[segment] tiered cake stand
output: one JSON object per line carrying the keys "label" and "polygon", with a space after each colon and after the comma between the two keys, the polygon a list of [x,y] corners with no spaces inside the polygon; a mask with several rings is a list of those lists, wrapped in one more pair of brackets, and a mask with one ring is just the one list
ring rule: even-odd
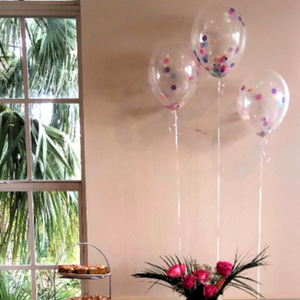
{"label": "tiered cake stand", "polygon": [[[99,248],[92,244],[84,242],[74,244],[67,248],[59,257],[56,263],[54,270],[54,275],[53,279],[54,287],[54,300],[56,300],[56,280],[57,278],[62,279],[70,279],[89,280],[96,280],[103,279],[106,277],[110,278],[109,279],[108,287],[109,293],[109,294],[108,298],[111,299],[111,271],[109,263],[106,257],[102,251]],[[81,245],[87,245],[94,248],[99,251],[106,261],[109,272],[110,273],[104,274],[76,274],[72,273],[66,274],[60,274],[56,271],[58,271],[58,266],[61,259],[70,249]],[[61,275],[58,278],[57,274]]]}

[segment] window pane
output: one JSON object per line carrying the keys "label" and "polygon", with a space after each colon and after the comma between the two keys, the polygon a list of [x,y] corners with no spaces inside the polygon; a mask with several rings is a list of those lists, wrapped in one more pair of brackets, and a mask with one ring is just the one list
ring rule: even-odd
{"label": "window pane", "polygon": [[29,238],[28,219],[27,192],[0,192],[0,264],[5,265],[10,265],[14,264],[21,265],[30,263]]}
{"label": "window pane", "polygon": [[50,180],[58,180],[81,179],[80,137],[79,104],[56,104],[48,103],[46,104],[34,104],[30,105],[32,149],[33,164],[32,169],[33,178],[41,180],[45,179]]}
{"label": "window pane", "polygon": [[0,40],[0,98],[24,98],[23,88],[22,65],[22,46],[20,28],[20,19],[14,18],[0,18],[0,27],[1,31]]}
{"label": "window pane", "polygon": [[77,51],[77,44],[76,19],[46,18],[31,18],[26,20],[27,49],[29,80],[29,92],[30,98],[78,98],[78,74]]}
{"label": "window pane", "polygon": [[14,299],[30,300],[32,299],[31,292],[31,271],[0,271],[0,299],[7,300],[16,300]]}
{"label": "window pane", "polygon": [[[79,230],[78,207],[78,196],[77,192],[33,192],[34,206],[35,236],[36,260],[38,264],[47,265],[55,264],[60,255],[68,247],[79,242]],[[75,247],[70,249],[61,260],[61,264],[78,264],[80,260],[79,257],[79,247]]]}
{"label": "window pane", "polygon": [[24,105],[20,104],[0,104],[0,180],[18,180],[27,178],[26,161],[26,153],[25,130]]}
{"label": "window pane", "polygon": [[[54,283],[53,279],[54,271],[50,270],[42,270],[36,271],[37,283],[37,300],[45,300],[54,299]],[[81,295],[81,286],[79,280],[68,280],[56,279],[55,288],[56,286],[56,299],[66,300],[66,299]]]}

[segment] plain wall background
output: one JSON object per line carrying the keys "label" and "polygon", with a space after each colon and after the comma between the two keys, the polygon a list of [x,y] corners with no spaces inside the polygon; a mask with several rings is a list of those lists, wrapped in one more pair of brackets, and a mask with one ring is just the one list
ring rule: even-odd
{"label": "plain wall background", "polygon": [[[108,257],[113,271],[113,298],[142,299],[165,299],[177,296],[165,288],[153,288],[145,297],[144,294],[150,285],[133,278],[129,274],[141,271],[145,266],[144,261],[160,263],[159,255],[178,254],[178,236],[175,137],[167,130],[173,121],[173,115],[156,100],[148,83],[147,68],[152,52],[163,43],[178,41],[190,44],[190,33],[195,18],[209,2],[222,3],[226,1],[174,0],[82,0],[82,38],[87,194],[88,226],[88,241],[100,247]],[[256,0],[246,1],[234,0],[226,3],[241,12],[246,23],[247,38],[245,51],[235,70],[224,79],[225,90],[221,100],[220,233],[217,229],[217,80],[202,70],[198,90],[191,102],[178,113],[181,134],[179,138],[182,255],[191,255],[200,261],[215,264],[217,257],[217,237],[220,236],[220,260],[233,260],[237,248],[242,252],[251,251],[252,256],[257,253],[258,237],[258,217],[260,157],[260,139],[249,132],[239,118],[236,107],[236,95],[241,82],[252,72],[262,69],[271,69],[282,75],[290,89],[291,100],[289,109],[284,121],[270,137],[266,152],[271,161],[264,164],[262,199],[262,246],[270,246],[269,250],[271,267],[261,270],[261,292],[268,298],[287,298],[300,297],[299,282],[300,221],[299,217],[300,125],[298,96],[300,92],[300,44],[299,39],[300,17],[300,0]],[[224,299],[243,298],[248,296],[232,288],[225,293]],[[90,263],[97,262],[97,256],[92,252]],[[94,282],[92,289],[99,294],[99,289]],[[248,275],[256,277],[256,271]]]}

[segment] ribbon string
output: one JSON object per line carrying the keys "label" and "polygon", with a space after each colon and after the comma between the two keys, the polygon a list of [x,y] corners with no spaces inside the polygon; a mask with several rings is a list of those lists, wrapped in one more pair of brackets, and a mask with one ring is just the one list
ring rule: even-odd
{"label": "ribbon string", "polygon": [[[262,137],[261,144],[260,163],[260,181],[259,196],[258,215],[258,255],[261,251],[261,239],[262,219],[262,189],[263,171],[263,157],[266,156],[265,150],[263,146],[267,144],[267,142],[264,137],[263,139]],[[260,266],[258,266],[257,275],[257,282],[258,280],[257,289],[258,293],[260,293],[260,283],[259,285],[260,279]],[[261,296],[257,295],[257,299],[260,299],[260,297]],[[269,159],[268,162],[270,159],[269,157]]]}
{"label": "ribbon string", "polygon": [[217,261],[219,261],[220,255],[220,161],[220,156],[221,140],[220,121],[221,117],[220,106],[221,95],[223,92],[222,87],[222,83],[221,78],[219,78],[218,85],[218,104],[217,102],[218,108],[218,128],[217,132],[218,136],[217,147],[217,162],[218,168],[217,166],[218,171],[217,180]]}
{"label": "ribbon string", "polygon": [[181,230],[181,211],[180,192],[180,188],[179,169],[179,160],[178,141],[178,119],[176,110],[173,111],[175,121],[174,123],[175,133],[175,137],[176,157],[176,163],[177,183],[177,203],[178,223],[178,234],[179,252],[180,257],[182,253]]}

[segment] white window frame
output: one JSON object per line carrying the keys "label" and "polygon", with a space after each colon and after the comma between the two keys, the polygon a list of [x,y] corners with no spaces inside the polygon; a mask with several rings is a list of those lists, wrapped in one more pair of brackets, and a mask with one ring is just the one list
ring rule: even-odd
{"label": "white window frame", "polygon": [[[9,181],[0,181],[0,192],[16,191],[27,192],[29,227],[29,239],[31,259],[30,265],[0,265],[0,271],[5,270],[31,270],[32,300],[37,300],[36,279],[36,270],[53,270],[55,265],[37,265],[35,259],[34,223],[33,208],[33,192],[38,191],[73,191],[78,192],[79,230],[79,242],[87,242],[87,228],[86,203],[85,180],[85,166],[84,129],[83,106],[82,75],[81,36],[80,2],[76,1],[0,1],[0,18],[20,18],[21,28],[23,71],[24,93],[24,99],[0,99],[0,103],[19,103],[25,105],[25,128],[26,142],[27,180]],[[77,99],[48,99],[38,98],[30,99],[29,95],[27,57],[25,41],[25,19],[31,17],[40,17],[75,18],[77,31],[78,66],[79,96]],[[65,180],[61,181],[39,180],[33,180],[31,166],[32,166],[30,136],[29,107],[30,103],[70,103],[79,104],[80,114],[81,146],[81,180]],[[87,260],[87,253],[81,248],[80,259],[82,264],[86,264]],[[81,285],[84,293],[88,292],[87,284]]]}

